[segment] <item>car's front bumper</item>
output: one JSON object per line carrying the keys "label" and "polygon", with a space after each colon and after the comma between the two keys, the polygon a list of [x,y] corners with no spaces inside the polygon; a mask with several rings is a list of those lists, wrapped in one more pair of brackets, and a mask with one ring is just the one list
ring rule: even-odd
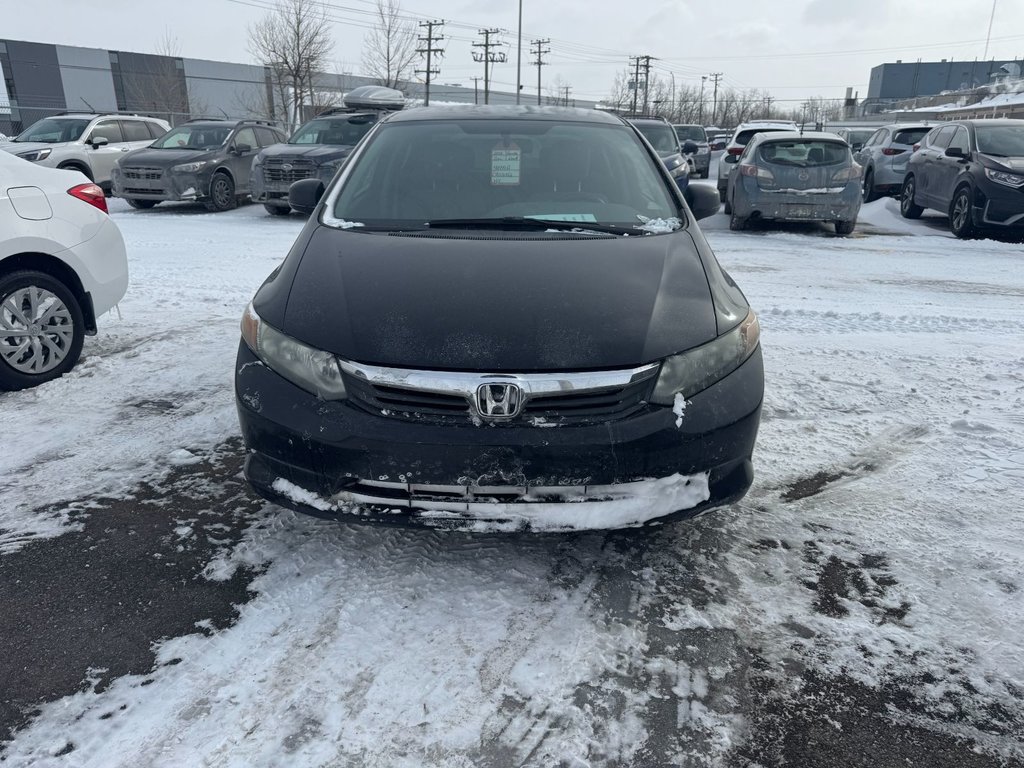
{"label": "car's front bumper", "polygon": [[[760,350],[729,376],[689,400],[677,427],[677,416],[670,407],[650,407],[623,420],[560,427],[474,424],[467,415],[464,423],[440,425],[369,413],[346,402],[325,402],[299,389],[262,364],[243,343],[239,349],[235,382],[239,420],[249,454],[245,474],[258,493],[282,505],[315,515],[341,519],[458,526],[482,519],[516,527],[550,530],[561,518],[556,509],[579,511],[576,527],[602,527],[603,513],[575,504],[607,504],[602,499],[630,496],[629,483],[645,483],[635,488],[664,490],[654,503],[679,503],[652,518],[640,513],[632,525],[692,515],[742,498],[753,479],[751,457],[759,423],[763,391],[763,367]],[[687,479],[704,493],[674,495]],[[552,497],[565,499],[562,504],[550,505]]]}
{"label": "car's front bumper", "polygon": [[974,193],[972,211],[974,225],[984,228],[993,228],[1024,229],[1024,188],[1014,188],[985,179],[979,183]]}
{"label": "car's front bumper", "polygon": [[164,169],[158,178],[131,178],[121,169],[115,168],[111,175],[112,189],[113,196],[130,199],[161,201],[196,201],[208,198],[212,172],[180,173]]}

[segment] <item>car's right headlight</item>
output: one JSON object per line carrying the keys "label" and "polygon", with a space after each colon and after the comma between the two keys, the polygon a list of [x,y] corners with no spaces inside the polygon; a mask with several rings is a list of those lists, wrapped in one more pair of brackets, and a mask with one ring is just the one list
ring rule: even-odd
{"label": "car's right headlight", "polygon": [[52,150],[51,148],[44,148],[20,153],[16,156],[31,162],[37,162],[47,158],[51,154]]}
{"label": "car's right headlight", "polygon": [[756,315],[751,309],[744,320],[734,328],[707,344],[670,357],[663,361],[651,402],[663,405],[672,405],[677,394],[687,398],[705,389],[734,371],[752,355],[759,343],[759,323]]}
{"label": "car's right headlight", "polygon": [[264,322],[255,311],[251,301],[244,312],[241,324],[242,338],[258,358],[270,368],[297,386],[325,400],[341,400],[347,397],[341,370],[336,357],[330,353],[304,344],[286,335]]}

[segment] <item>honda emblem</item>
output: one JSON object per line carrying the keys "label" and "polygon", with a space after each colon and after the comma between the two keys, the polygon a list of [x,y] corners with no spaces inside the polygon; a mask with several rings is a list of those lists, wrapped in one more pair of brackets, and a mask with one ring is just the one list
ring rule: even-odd
{"label": "honda emblem", "polygon": [[521,388],[517,384],[505,383],[486,383],[477,387],[475,403],[478,412],[481,417],[494,420],[514,418],[520,412],[523,400]]}

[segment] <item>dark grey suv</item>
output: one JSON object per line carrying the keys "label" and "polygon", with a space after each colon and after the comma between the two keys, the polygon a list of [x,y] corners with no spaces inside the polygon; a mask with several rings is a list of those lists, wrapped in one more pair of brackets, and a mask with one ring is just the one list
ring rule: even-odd
{"label": "dark grey suv", "polygon": [[143,209],[152,207],[162,201],[202,201],[212,211],[228,210],[235,207],[239,198],[250,193],[250,171],[253,158],[260,148],[282,142],[287,138],[280,129],[266,121],[199,119],[186,122],[172,129],[147,148],[131,152],[119,160],[111,175],[114,196],[124,198],[133,207]]}

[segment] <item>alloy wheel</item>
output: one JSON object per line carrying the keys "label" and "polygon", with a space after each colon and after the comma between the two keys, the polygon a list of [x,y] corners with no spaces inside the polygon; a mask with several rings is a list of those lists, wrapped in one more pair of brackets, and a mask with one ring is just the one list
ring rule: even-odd
{"label": "alloy wheel", "polygon": [[0,305],[0,357],[12,368],[20,373],[34,375],[46,373],[58,367],[69,354],[74,336],[74,325],[71,311],[55,294],[43,288],[30,285],[18,289],[6,297]]}

